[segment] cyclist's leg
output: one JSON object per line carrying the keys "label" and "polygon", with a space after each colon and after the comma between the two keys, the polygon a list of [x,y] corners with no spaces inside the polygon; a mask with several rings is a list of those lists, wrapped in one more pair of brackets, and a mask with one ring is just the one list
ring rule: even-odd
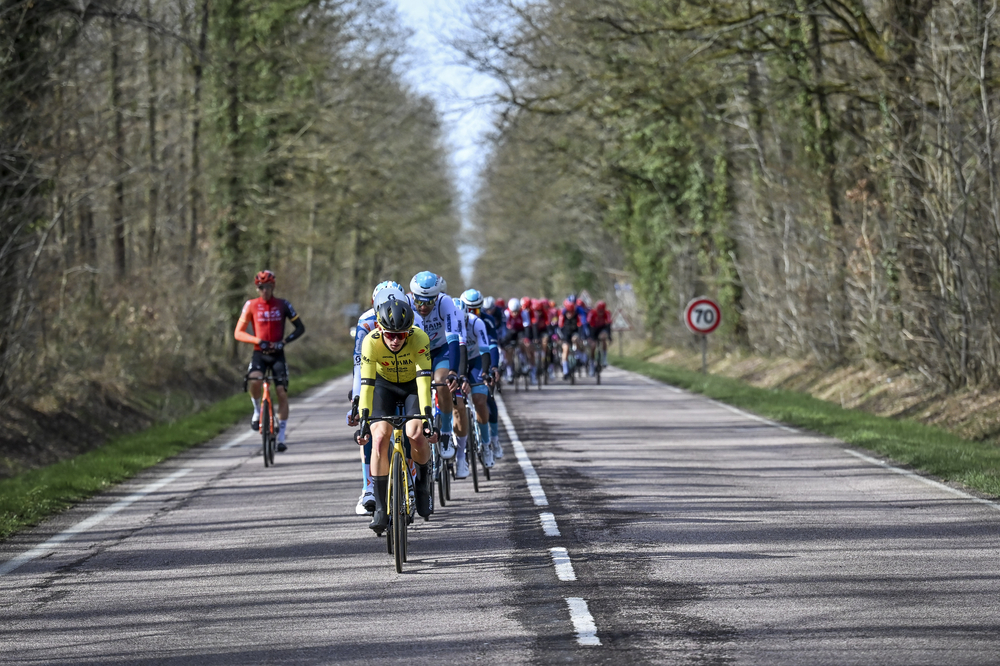
{"label": "cyclist's leg", "polygon": [[[372,444],[371,469],[375,486],[375,509],[369,527],[378,534],[382,533],[389,524],[389,519],[385,503],[388,490],[388,478],[391,456],[391,446],[392,426],[385,422],[376,422],[371,425],[371,440]],[[371,416],[376,417],[394,415],[398,404],[404,400],[406,396],[399,396],[399,388],[378,376],[376,380],[374,391]]]}
{"label": "cyclist's leg", "polygon": [[289,412],[289,407],[287,391],[288,383],[287,367],[285,361],[283,352],[279,352],[271,366],[275,382],[278,401],[278,424],[279,428],[277,438],[278,445],[277,450],[281,452],[286,450],[286,431]]}
{"label": "cyclist's leg", "polygon": [[477,426],[479,434],[479,440],[482,444],[483,458],[484,464],[488,467],[493,467],[493,451],[491,443],[489,428],[489,409],[487,404],[488,394],[488,388],[481,384],[473,387],[473,394],[472,398],[476,414]]}
{"label": "cyclist's leg", "polygon": [[468,474],[468,466],[466,456],[466,449],[469,432],[469,425],[467,415],[465,398],[464,396],[454,401],[454,408],[455,424],[454,429],[456,437],[457,446],[456,461],[456,478],[465,478]]}
{"label": "cyclist's leg", "polygon": [[[441,431],[443,443],[446,447],[450,441],[450,436],[453,430],[453,403],[450,390],[445,386],[441,386],[436,389],[436,393],[441,419]],[[434,382],[444,384],[450,372],[450,369],[446,355],[447,347],[442,347],[432,351],[432,362],[434,369]]]}
{"label": "cyclist's leg", "polygon": [[[406,433],[410,443],[411,457],[417,470],[414,476],[414,495],[417,513],[422,517],[427,518],[431,512],[431,492],[430,483],[432,476],[432,472],[430,463],[431,455],[430,445],[423,433],[423,421],[413,420],[406,423]],[[405,414],[419,413],[419,399],[415,392],[410,395],[406,398]],[[414,381],[413,386],[414,392],[417,387]]]}
{"label": "cyclist's leg", "polygon": [[498,459],[503,457],[503,452],[500,444],[499,435],[498,410],[495,397],[490,395],[487,402],[489,410],[489,425],[490,441],[492,445],[494,457]]}
{"label": "cyclist's leg", "polygon": [[260,405],[263,389],[264,364],[261,352],[254,350],[248,369],[247,375],[248,379],[247,386],[253,406],[253,413],[251,421],[251,428],[255,431],[259,429],[260,411]]}

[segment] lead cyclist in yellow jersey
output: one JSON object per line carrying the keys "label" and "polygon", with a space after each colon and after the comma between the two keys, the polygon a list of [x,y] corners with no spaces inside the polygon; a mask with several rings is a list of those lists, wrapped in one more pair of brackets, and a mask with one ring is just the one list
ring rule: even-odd
{"label": "lead cyclist in yellow jersey", "polygon": [[363,445],[370,436],[372,440],[371,470],[376,487],[375,498],[376,506],[370,528],[379,535],[387,528],[389,520],[385,505],[388,487],[392,426],[384,421],[370,423],[369,418],[396,415],[400,405],[405,415],[420,414],[425,416],[424,421],[410,420],[405,427],[411,448],[411,457],[417,468],[415,489],[416,511],[424,518],[430,514],[430,471],[428,463],[431,456],[428,439],[436,440],[430,424],[432,415],[431,384],[433,373],[429,338],[423,330],[414,326],[414,313],[408,302],[390,297],[375,310],[377,328],[369,333],[362,342],[360,371],[361,381],[359,407],[362,423],[361,436],[358,443]]}

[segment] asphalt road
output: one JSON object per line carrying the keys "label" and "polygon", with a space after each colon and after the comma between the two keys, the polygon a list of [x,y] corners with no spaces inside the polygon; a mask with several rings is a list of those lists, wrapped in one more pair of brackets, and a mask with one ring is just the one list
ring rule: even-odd
{"label": "asphalt road", "polygon": [[777,426],[705,399],[617,370],[608,370],[600,387],[590,380],[505,396],[505,456],[477,495],[468,481],[455,483],[455,500],[410,531],[409,563],[397,575],[384,544],[353,511],[361,487],[357,450],[343,421],[344,378],[293,402],[289,450],[268,470],[256,454],[257,440],[241,427],[0,546],[0,662],[15,664],[182,664],[414,663],[801,664],[992,664],[1000,661],[1000,508],[858,456],[835,441]]}

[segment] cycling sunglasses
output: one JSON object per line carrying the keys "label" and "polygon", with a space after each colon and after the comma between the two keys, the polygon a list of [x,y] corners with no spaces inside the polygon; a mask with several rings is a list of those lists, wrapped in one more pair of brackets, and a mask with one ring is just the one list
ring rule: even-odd
{"label": "cycling sunglasses", "polygon": [[398,332],[390,332],[384,331],[383,336],[387,342],[393,342],[393,343],[405,341],[408,336],[409,332],[408,331]]}
{"label": "cycling sunglasses", "polygon": [[418,306],[428,306],[434,303],[435,298],[424,299],[414,296],[414,304]]}

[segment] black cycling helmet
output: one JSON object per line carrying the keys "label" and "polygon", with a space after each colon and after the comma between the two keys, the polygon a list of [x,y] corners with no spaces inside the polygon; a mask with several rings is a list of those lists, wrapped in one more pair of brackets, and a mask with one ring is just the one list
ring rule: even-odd
{"label": "black cycling helmet", "polygon": [[379,305],[376,314],[376,321],[383,331],[400,332],[407,331],[414,325],[414,313],[408,301],[400,300],[391,296]]}

